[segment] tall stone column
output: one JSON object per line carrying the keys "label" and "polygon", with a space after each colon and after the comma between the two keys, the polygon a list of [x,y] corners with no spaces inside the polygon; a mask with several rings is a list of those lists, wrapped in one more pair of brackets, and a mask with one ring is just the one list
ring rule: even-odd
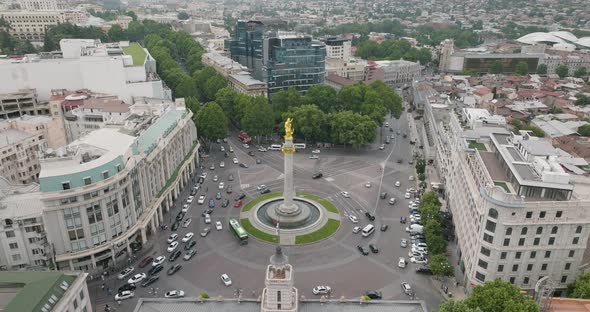
{"label": "tall stone column", "polygon": [[284,200],[279,209],[280,214],[285,215],[295,215],[299,213],[299,207],[294,203],[293,199],[295,195],[293,180],[293,154],[295,150],[292,139],[287,139],[282,147],[282,151],[284,155],[284,189],[283,194]]}

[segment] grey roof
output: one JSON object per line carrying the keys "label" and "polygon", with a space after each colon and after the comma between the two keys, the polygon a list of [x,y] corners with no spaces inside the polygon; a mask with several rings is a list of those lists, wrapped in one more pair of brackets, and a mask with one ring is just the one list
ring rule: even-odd
{"label": "grey roof", "polygon": [[7,130],[0,131],[0,148],[2,148],[22,141],[34,135],[28,133],[27,132],[15,129],[5,129]]}

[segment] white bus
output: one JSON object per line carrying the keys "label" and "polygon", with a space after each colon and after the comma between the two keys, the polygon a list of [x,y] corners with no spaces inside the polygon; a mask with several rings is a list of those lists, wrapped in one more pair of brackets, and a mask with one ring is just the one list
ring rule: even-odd
{"label": "white bus", "polygon": [[367,225],[367,226],[363,228],[362,232],[362,236],[365,237],[367,237],[371,235],[375,230],[375,229],[374,225],[370,224]]}
{"label": "white bus", "polygon": [[269,150],[280,151],[281,149],[281,145],[279,144],[275,144],[271,145],[268,149]]}
{"label": "white bus", "polygon": [[304,143],[295,143],[293,144],[295,148],[295,149],[299,150],[300,149],[304,149],[306,148],[306,144]]}

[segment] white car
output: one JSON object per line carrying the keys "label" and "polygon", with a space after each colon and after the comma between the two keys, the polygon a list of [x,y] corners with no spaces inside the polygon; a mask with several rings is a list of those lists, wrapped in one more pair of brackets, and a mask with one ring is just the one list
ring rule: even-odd
{"label": "white car", "polygon": [[365,183],[365,187],[368,188],[370,188],[372,186],[371,181],[370,183],[369,181]]}
{"label": "white car", "polygon": [[247,149],[251,148],[250,147],[249,144],[243,144],[243,147]]}
{"label": "white car", "polygon": [[350,221],[354,224],[358,223],[358,221],[357,217],[353,215],[349,215],[349,217]]}
{"label": "white car", "polygon": [[405,199],[410,199],[411,198],[411,194],[408,192],[406,192],[404,196]]}
{"label": "white car", "polygon": [[406,282],[404,282],[401,284],[402,290],[403,290],[405,294],[410,295],[411,295],[413,291],[412,290],[410,284]]}
{"label": "white car", "polygon": [[319,159],[319,156],[314,154],[313,154],[309,156],[309,159]]}
{"label": "white car", "polygon": [[204,195],[201,195],[200,197],[199,195],[198,204],[204,204],[205,200],[205,196]]}
{"label": "white car", "polygon": [[224,189],[225,185],[224,182],[220,182],[218,188],[220,189]]}
{"label": "white car", "polygon": [[167,240],[168,243],[172,243],[172,242],[177,240],[178,234],[174,233],[172,234],[171,234]]}
{"label": "white car", "polygon": [[207,176],[207,172],[205,171],[201,173],[200,178],[201,176],[204,180]]}
{"label": "white car", "polygon": [[346,191],[342,191],[341,194],[342,196],[346,198],[350,198],[350,194],[347,192]]}
{"label": "white car", "polygon": [[314,154],[320,154],[320,150],[318,149],[314,149],[316,150],[312,150],[311,153]]}
{"label": "white car", "polygon": [[211,218],[209,214],[205,214],[205,224],[210,224],[211,222]]}
{"label": "white car", "polygon": [[389,203],[390,205],[394,205],[396,201],[397,200],[393,197],[389,199]]}
{"label": "white car", "polygon": [[120,280],[121,280],[127,277],[133,273],[135,269],[133,268],[135,267],[128,267],[119,273],[119,274],[117,278]]}
{"label": "white car", "polygon": [[172,290],[165,293],[165,298],[179,298],[184,297],[185,294],[184,291],[180,290]]}
{"label": "white car", "polygon": [[260,152],[267,152],[267,149],[263,147],[259,147],[258,150]]}
{"label": "white car", "polygon": [[223,283],[225,286],[229,286],[232,285],[232,281],[230,277],[226,274],[225,273],[221,275],[221,279]]}
{"label": "white car", "polygon": [[384,144],[381,144],[379,148],[380,150],[384,150],[385,146]]}
{"label": "white car", "polygon": [[217,182],[219,180],[218,175],[215,175],[213,178],[213,182]]}
{"label": "white car", "polygon": [[314,295],[319,295],[328,294],[331,292],[331,288],[328,286],[315,286],[312,291]]}
{"label": "white car", "polygon": [[182,224],[183,229],[184,228],[187,228],[190,224],[192,221],[192,219],[190,218],[188,218],[184,220]]}
{"label": "white car", "polygon": [[414,181],[415,177],[414,179],[414,176],[409,176],[409,180],[411,181]]}
{"label": "white car", "polygon": [[166,259],[166,257],[164,256],[160,256],[156,258],[155,258],[153,262],[152,263],[152,267],[158,266],[159,265],[163,263]]}
{"label": "white car", "polygon": [[267,188],[266,185],[262,184],[257,186],[257,190],[259,191],[263,190]]}
{"label": "white car", "polygon": [[187,233],[182,239],[182,242],[186,243],[187,242],[191,240],[194,235],[194,233],[192,232]]}
{"label": "white car", "polygon": [[404,257],[399,257],[398,263],[398,267],[403,268],[407,267],[406,266],[406,262],[407,263]]}
{"label": "white car", "polygon": [[222,163],[221,161],[219,167],[222,168],[226,167],[225,166],[225,164],[222,160]]}
{"label": "white car", "polygon": [[362,229],[358,226],[355,226],[352,231],[355,235],[356,234],[360,232],[361,230]]}
{"label": "white car", "polygon": [[129,290],[125,290],[115,295],[115,301],[123,300],[133,298],[134,296],[134,292]]}
{"label": "white car", "polygon": [[221,146],[220,149],[221,152],[225,152],[225,150],[224,146]]}
{"label": "white car", "polygon": [[389,127],[389,123],[387,122],[385,122],[385,127]]}
{"label": "white car", "polygon": [[395,184],[396,187],[400,187],[401,185],[400,181],[396,181]]}
{"label": "white car", "polygon": [[128,281],[129,284],[136,284],[140,282],[148,276],[144,273],[139,273],[130,278]]}
{"label": "white car", "polygon": [[233,162],[234,164],[238,164],[238,159],[237,158],[233,158]]}
{"label": "white car", "polygon": [[179,244],[178,241],[175,241],[170,244],[169,245],[167,249],[168,252],[172,252],[176,250]]}
{"label": "white car", "polygon": [[193,202],[194,198],[194,196],[189,196],[187,199],[187,203],[190,204]]}
{"label": "white car", "polygon": [[407,246],[407,239],[401,239],[400,245],[402,248],[406,248]]}
{"label": "white car", "polygon": [[181,211],[185,213],[188,212],[190,206],[188,205],[190,204],[184,204],[182,209]]}
{"label": "white car", "polygon": [[410,260],[412,263],[421,264],[427,264],[427,259],[420,257],[414,257],[410,258]]}
{"label": "white car", "polygon": [[220,221],[216,221],[215,226],[217,231],[218,230],[222,230],[222,223]]}

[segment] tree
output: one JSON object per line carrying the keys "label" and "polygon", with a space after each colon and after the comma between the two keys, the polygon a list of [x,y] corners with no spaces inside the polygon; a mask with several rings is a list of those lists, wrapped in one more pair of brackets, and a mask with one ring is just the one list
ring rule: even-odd
{"label": "tree", "polygon": [[493,74],[499,74],[503,72],[503,65],[501,60],[497,60],[496,59],[490,68],[490,73]]}
{"label": "tree", "polygon": [[210,101],[214,100],[216,95],[219,90],[227,86],[227,84],[225,80],[222,75],[216,74],[215,75],[211,77],[207,80],[203,89],[203,94],[205,101]]}
{"label": "tree", "polygon": [[130,10],[126,12],[125,15],[131,17],[133,21],[137,21],[138,19],[138,18],[135,12]]}
{"label": "tree", "polygon": [[193,81],[195,80],[190,77],[185,75],[183,79],[177,85],[175,89],[175,97],[178,98],[182,98],[191,97],[195,98],[198,96],[195,82]]}
{"label": "tree", "polygon": [[185,97],[185,104],[186,108],[190,110],[193,113],[193,117],[196,121],[196,115],[200,108],[200,104],[198,100],[194,97],[192,97],[188,96],[190,97]]}
{"label": "tree", "polygon": [[574,73],[574,77],[580,78],[585,77],[588,75],[587,69],[585,67],[581,67],[577,69],[576,69]]}
{"label": "tree", "polygon": [[315,104],[322,112],[328,113],[336,111],[337,107],[337,93],[335,89],[329,86],[325,85],[315,85],[310,87],[303,98],[303,102],[307,104]]}
{"label": "tree", "polygon": [[402,103],[402,98],[390,87],[381,81],[375,81],[369,85],[371,89],[376,90],[380,96],[382,100],[383,105],[391,112],[396,119],[399,119],[403,110]]}
{"label": "tree", "polygon": [[501,312],[508,311],[531,312],[536,312],[540,311],[538,306],[532,298],[520,294],[520,289],[509,282],[499,279],[487,282],[483,285],[479,285],[474,288],[468,298],[463,301],[469,308],[476,309],[478,308],[486,312]]}
{"label": "tree", "polygon": [[222,108],[227,116],[231,119],[237,121],[241,120],[241,116],[237,116],[235,112],[235,107],[238,93],[229,87],[224,87],[218,91],[215,97],[215,102],[219,104]]}
{"label": "tree", "polygon": [[179,12],[177,16],[178,19],[181,20],[188,20],[190,17],[188,13],[184,12]]}
{"label": "tree", "polygon": [[547,73],[547,65],[545,64],[539,64],[537,68],[536,73],[540,75],[546,75]]}
{"label": "tree", "polygon": [[586,273],[578,276],[573,284],[568,287],[567,293],[567,297],[573,298],[586,299],[590,299],[590,273]]}
{"label": "tree", "polygon": [[206,137],[209,141],[226,138],[227,134],[228,121],[226,116],[221,108],[217,103],[213,102],[209,102],[199,109],[197,113],[196,120],[196,125],[200,136]]}
{"label": "tree", "polygon": [[306,142],[310,140],[314,142],[320,141],[326,137],[325,131],[327,126],[327,119],[326,114],[315,105],[311,104],[312,105],[303,105],[292,110],[292,114],[294,127],[297,131],[296,135],[302,135]]}
{"label": "tree", "polygon": [[582,125],[584,126],[580,126],[577,130],[579,135],[587,137],[590,137],[590,125]]}
{"label": "tree", "polygon": [[336,144],[343,144],[345,145],[350,144],[357,149],[364,144],[371,142],[375,136],[375,129],[378,125],[367,116],[360,115],[350,111],[343,111],[333,115],[331,121],[331,130],[332,141]]}
{"label": "tree", "polygon": [[108,35],[111,41],[122,41],[126,39],[127,38],[126,34],[120,25],[114,24],[108,32]]}
{"label": "tree", "polygon": [[578,93],[576,96],[576,98],[575,105],[580,106],[585,106],[589,104],[590,104],[590,98],[583,93]]}
{"label": "tree", "polygon": [[341,89],[338,95],[338,99],[342,110],[346,110],[351,111],[357,113],[361,111],[362,105],[364,101],[364,97],[367,86],[363,83],[357,83],[357,84],[346,86]]}
{"label": "tree", "polygon": [[568,77],[569,70],[567,66],[562,64],[556,67],[555,72],[560,78],[565,78],[567,75]]}
{"label": "tree", "polygon": [[289,87],[287,90],[283,89],[278,92],[272,96],[272,105],[275,115],[276,120],[280,120],[283,113],[287,112],[290,108],[294,108],[300,106],[303,101],[300,93],[293,87]]}
{"label": "tree", "polygon": [[454,276],[454,271],[453,267],[449,262],[447,257],[443,254],[436,254],[438,255],[431,256],[429,261],[429,265],[434,275],[441,277],[447,277]]}
{"label": "tree", "polygon": [[478,308],[472,308],[467,305],[464,301],[460,301],[452,300],[452,299],[442,303],[439,307],[439,312],[485,312],[480,309]]}
{"label": "tree", "polygon": [[529,74],[528,73],[528,65],[526,62],[522,61],[521,61],[516,64],[516,65],[514,73],[517,75],[521,76]]}
{"label": "tree", "polygon": [[274,121],[272,108],[266,97],[259,96],[252,99],[249,105],[245,109],[241,122],[242,128],[252,136],[255,136],[258,140],[259,145],[260,143],[261,136],[271,134],[274,125]]}

